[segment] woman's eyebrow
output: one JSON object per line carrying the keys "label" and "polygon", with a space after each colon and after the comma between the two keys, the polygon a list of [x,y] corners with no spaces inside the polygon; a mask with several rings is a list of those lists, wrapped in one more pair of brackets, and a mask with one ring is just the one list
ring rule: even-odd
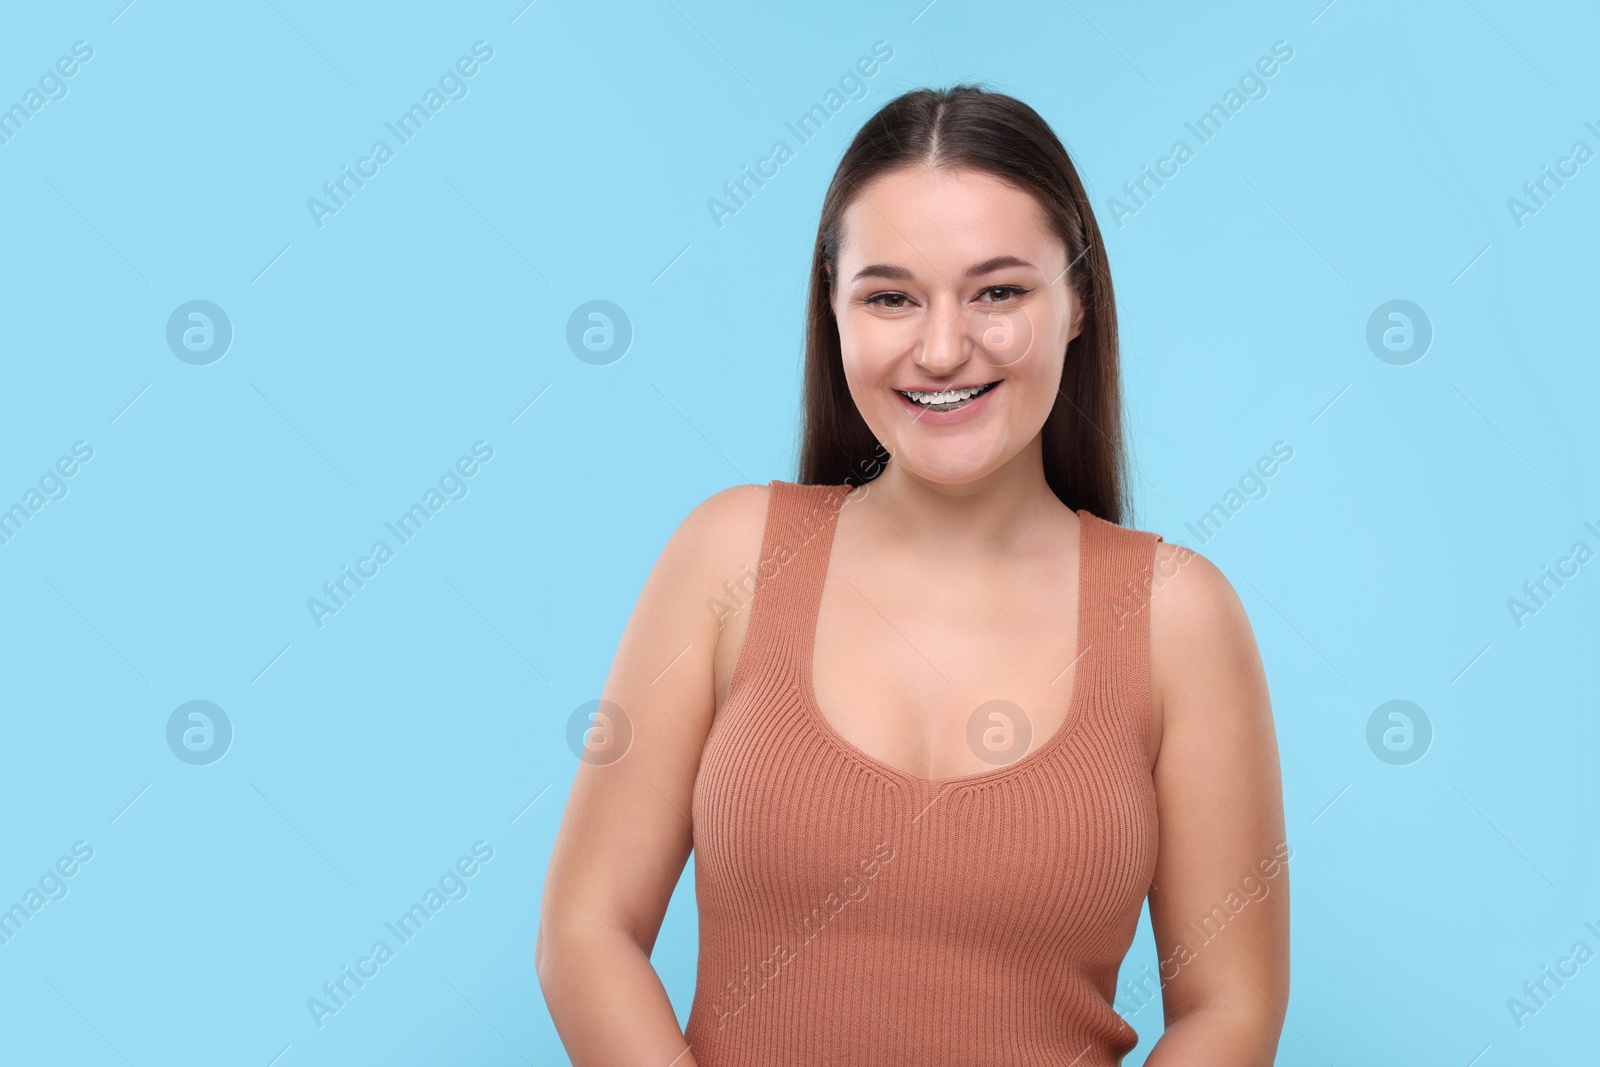
{"label": "woman's eyebrow", "polygon": [[1012,267],[1018,267],[1033,268],[1033,264],[1014,255],[999,255],[968,268],[963,276],[969,278],[979,276],[1001,268]]}
{"label": "woman's eyebrow", "polygon": [[[1000,255],[971,266],[964,272],[963,277],[972,278],[1004,267],[1018,267],[1033,268],[1034,264],[1013,255]],[[872,264],[862,268],[853,276],[852,281],[868,277],[876,277],[894,280],[912,280],[914,276],[909,269],[897,265],[885,264]]]}

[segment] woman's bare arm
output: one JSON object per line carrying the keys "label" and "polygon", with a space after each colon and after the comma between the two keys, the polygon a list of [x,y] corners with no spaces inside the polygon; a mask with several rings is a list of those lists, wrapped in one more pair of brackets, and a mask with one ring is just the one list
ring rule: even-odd
{"label": "woman's bare arm", "polygon": [[669,541],[646,582],[621,639],[601,697],[621,707],[634,734],[625,755],[609,764],[579,764],[555,844],[544,885],[536,952],[537,973],[548,1008],[571,1062],[578,1067],[690,1067],[694,1064],[668,996],[649,958],[670,898],[692,849],[691,796],[701,754],[715,710],[714,673],[719,624],[706,603],[722,594],[722,581],[738,577],[738,561],[758,556],[767,488],[739,485],[712,496],[687,517]]}
{"label": "woman's bare arm", "polygon": [[1285,1020],[1289,980],[1288,844],[1285,837],[1278,753],[1266,679],[1248,618],[1230,583],[1210,561],[1188,549],[1161,544],[1156,550],[1159,579],[1151,599],[1151,684],[1160,723],[1160,747],[1154,771],[1160,821],[1159,856],[1149,901],[1162,981],[1166,1029],[1145,1063],[1152,1067],[1271,1067]]}

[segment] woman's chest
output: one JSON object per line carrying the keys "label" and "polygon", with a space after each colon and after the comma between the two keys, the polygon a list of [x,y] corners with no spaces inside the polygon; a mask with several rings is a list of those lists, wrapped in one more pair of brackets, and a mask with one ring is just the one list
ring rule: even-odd
{"label": "woman's chest", "polygon": [[[873,898],[885,909],[907,908],[951,929],[996,922],[1061,931],[1096,930],[1136,913],[1154,872],[1158,825],[1153,784],[1136,748],[1098,735],[1077,733],[1025,765],[965,782],[929,781],[892,775],[854,758],[833,739],[810,729],[798,706],[747,708],[738,692],[727,709],[728,717],[707,746],[694,796],[696,871],[703,884],[731,888],[730,900],[761,900],[798,915]],[[996,913],[998,900],[1015,905]]]}
{"label": "woman's chest", "polygon": [[1069,588],[1061,601],[1049,595],[986,594],[976,587],[908,591],[857,588],[857,583],[842,580],[823,590],[810,668],[817,711],[844,741],[884,763],[925,779],[946,779],[988,771],[1008,764],[1043,746],[1055,733],[1071,726],[1076,678],[1081,662]]}

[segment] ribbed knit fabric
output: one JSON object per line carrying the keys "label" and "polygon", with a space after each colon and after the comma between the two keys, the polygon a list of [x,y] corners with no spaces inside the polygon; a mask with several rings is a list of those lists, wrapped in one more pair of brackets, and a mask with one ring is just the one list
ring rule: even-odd
{"label": "ribbed knit fabric", "polygon": [[844,487],[772,482],[749,625],[724,704],[707,739],[693,794],[693,830],[699,925],[698,983],[685,1032],[698,1067],[1116,1067],[1138,1037],[1112,1006],[1118,969],[1130,945],[1156,863],[1157,815],[1149,763],[1148,596],[1157,534],[1123,527],[1082,510],[1077,654],[1067,720],[1011,763],[961,777],[927,779],[892,768],[844,740],[816,707],[811,668],[816,619]]}

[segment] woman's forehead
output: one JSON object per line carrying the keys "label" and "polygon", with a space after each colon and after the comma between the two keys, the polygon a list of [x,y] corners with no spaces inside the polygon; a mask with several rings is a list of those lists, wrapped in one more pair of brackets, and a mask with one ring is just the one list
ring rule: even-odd
{"label": "woman's forehead", "polygon": [[1029,191],[974,170],[951,171],[920,167],[883,174],[863,187],[841,216],[839,261],[841,277],[852,278],[864,265],[893,264],[917,275],[934,272],[953,281],[978,264],[1008,256],[1033,264],[1040,271],[1059,267],[1064,251],[1041,206]]}

